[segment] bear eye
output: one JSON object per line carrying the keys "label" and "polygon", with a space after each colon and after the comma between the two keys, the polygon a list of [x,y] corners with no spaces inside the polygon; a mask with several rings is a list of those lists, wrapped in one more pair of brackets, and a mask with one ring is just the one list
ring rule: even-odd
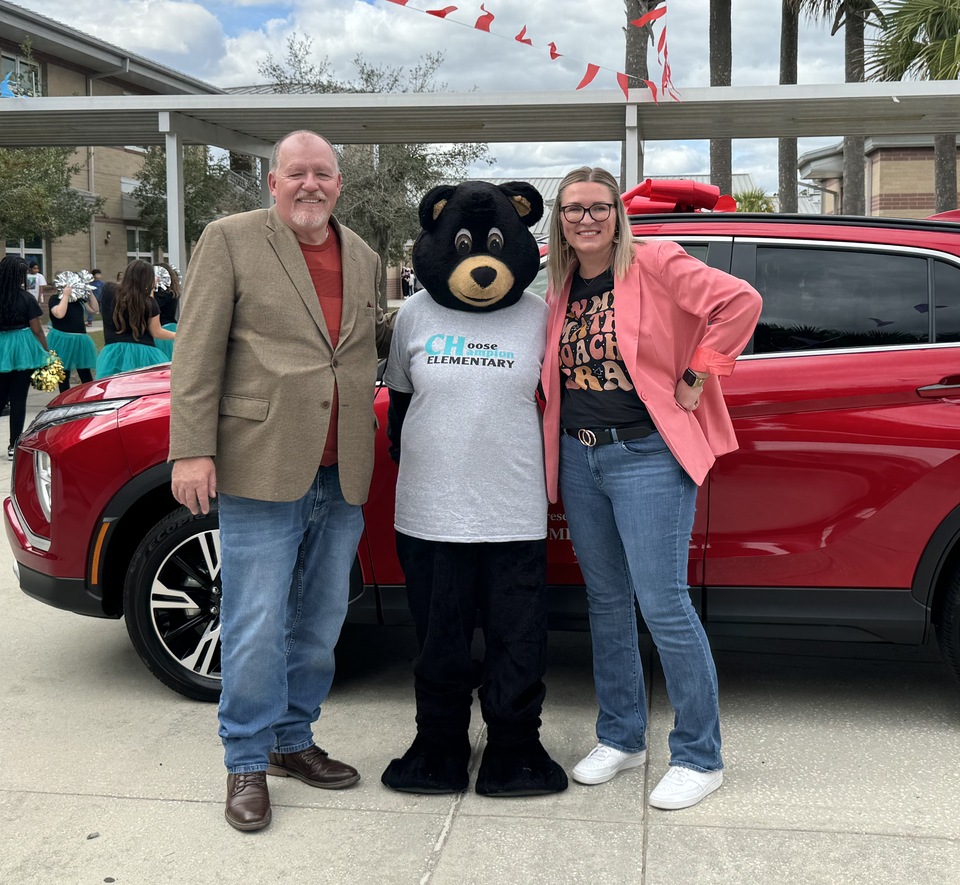
{"label": "bear eye", "polygon": [[472,248],[472,237],[469,231],[465,229],[461,229],[455,236],[455,246],[456,250],[459,255],[465,255],[469,254]]}
{"label": "bear eye", "polygon": [[489,231],[487,241],[487,247],[489,252],[494,255],[499,254],[502,249],[504,241],[502,233],[498,228],[494,227]]}

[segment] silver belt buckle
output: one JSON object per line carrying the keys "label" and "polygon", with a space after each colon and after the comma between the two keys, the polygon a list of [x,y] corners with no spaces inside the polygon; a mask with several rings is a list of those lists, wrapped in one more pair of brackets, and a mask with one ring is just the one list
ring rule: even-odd
{"label": "silver belt buckle", "polygon": [[578,440],[585,446],[592,447],[597,444],[597,438],[595,433],[588,429],[580,429],[577,433]]}

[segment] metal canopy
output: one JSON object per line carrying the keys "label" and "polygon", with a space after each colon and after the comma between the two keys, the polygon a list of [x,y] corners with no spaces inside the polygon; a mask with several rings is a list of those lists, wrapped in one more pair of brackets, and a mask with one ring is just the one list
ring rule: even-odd
{"label": "metal canopy", "polygon": [[317,130],[335,144],[400,143],[625,141],[626,180],[636,181],[642,142],[720,137],[749,138],[862,135],[923,135],[960,132],[960,81],[803,86],[698,88],[684,90],[681,101],[664,100],[655,105],[649,90],[631,90],[628,100],[619,92],[557,92],[271,95],[250,94],[16,98],[0,99],[0,147],[128,145],[166,145],[169,252],[172,263],[184,268],[185,248],[182,213],[183,145],[206,144],[267,159],[275,140],[295,129]]}
{"label": "metal canopy", "polygon": [[635,127],[639,140],[655,141],[719,137],[756,138],[784,136],[917,135],[960,131],[960,81],[803,86],[698,88],[684,90],[681,101],[664,100],[654,105],[648,90],[632,90],[628,102],[620,92],[549,92],[389,94],[256,95],[252,94],[18,98],[0,100],[0,147],[153,144],[165,142],[160,114],[167,112],[187,143],[206,143],[241,151],[240,143],[258,146],[257,154],[289,130],[300,128],[315,129],[335,143],[620,141]]}

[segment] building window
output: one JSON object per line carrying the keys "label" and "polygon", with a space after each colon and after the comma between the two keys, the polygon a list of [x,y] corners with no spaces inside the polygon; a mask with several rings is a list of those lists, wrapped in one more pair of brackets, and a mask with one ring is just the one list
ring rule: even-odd
{"label": "building window", "polygon": [[31,96],[40,96],[41,92],[40,65],[18,56],[4,53],[0,56],[0,82],[10,76],[9,84],[14,92]]}
{"label": "building window", "polygon": [[152,262],[153,258],[152,239],[150,233],[146,229],[140,228],[126,228],[127,242],[127,257],[129,262],[135,259],[143,259]]}
{"label": "building window", "polygon": [[6,240],[6,255],[18,255],[30,261],[36,260],[40,267],[41,273],[45,273],[45,244],[42,238],[36,237],[28,239],[10,239]]}

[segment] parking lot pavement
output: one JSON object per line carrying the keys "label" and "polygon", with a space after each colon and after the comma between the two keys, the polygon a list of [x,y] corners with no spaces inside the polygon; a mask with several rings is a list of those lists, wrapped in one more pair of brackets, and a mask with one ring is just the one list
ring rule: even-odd
{"label": "parking lot pavement", "polygon": [[[239,834],[222,820],[225,780],[214,705],[191,702],[162,687],[138,660],[121,622],[87,619],[42,605],[19,592],[10,568],[12,557],[5,545],[0,553],[0,706],[0,756],[5,762],[0,797],[0,882],[21,885],[272,883],[284,880],[337,885],[513,885],[566,883],[660,885],[868,885],[892,882],[955,885],[960,855],[960,688],[929,652],[900,652],[879,648],[717,642],[727,774],[722,789],[693,809],[671,812],[648,809],[644,800],[668,765],[667,735],[672,719],[661,674],[645,642],[644,659],[652,678],[648,765],[596,787],[572,786],[560,796],[511,800],[403,795],[389,791],[378,782],[381,771],[413,739],[412,632],[404,628],[348,627],[340,643],[338,677],[317,729],[318,743],[361,769],[362,781],[349,791],[320,791],[290,779],[270,779],[275,818],[263,833]],[[593,744],[594,703],[587,634],[552,633],[543,742],[568,771]],[[474,774],[483,742],[482,724],[473,725]],[[0,483],[6,489],[9,468],[0,468]],[[31,394],[34,411],[44,395]]]}

